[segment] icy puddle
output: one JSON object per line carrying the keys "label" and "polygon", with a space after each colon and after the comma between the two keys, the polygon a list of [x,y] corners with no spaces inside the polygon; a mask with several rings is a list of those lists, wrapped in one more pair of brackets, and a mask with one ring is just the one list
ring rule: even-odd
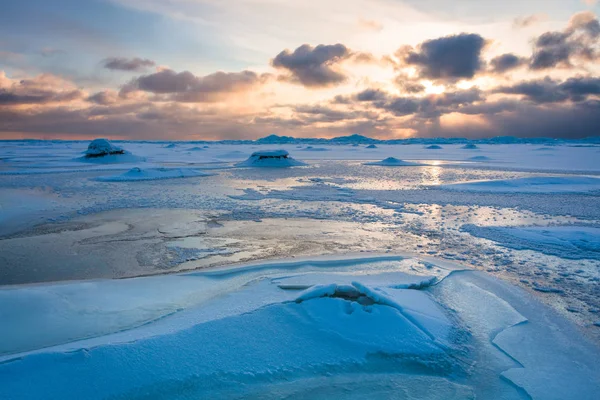
{"label": "icy puddle", "polygon": [[0,398],[95,399],[289,398],[298,399],[365,398],[490,399],[594,399],[600,388],[600,372],[596,369],[599,352],[572,325],[525,292],[477,271],[466,270],[446,261],[392,255],[360,257],[344,257],[273,261],[183,274],[141,278],[32,285],[0,289],[0,315],[6,323],[1,331]]}

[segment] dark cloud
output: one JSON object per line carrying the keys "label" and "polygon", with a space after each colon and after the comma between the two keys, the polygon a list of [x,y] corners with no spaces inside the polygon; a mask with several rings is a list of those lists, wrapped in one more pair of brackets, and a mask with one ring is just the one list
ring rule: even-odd
{"label": "dark cloud", "polygon": [[80,99],[83,97],[83,92],[76,90],[60,92],[46,91],[24,92],[20,93],[16,92],[12,92],[5,89],[0,89],[0,106],[5,105],[36,104],[43,104],[57,102],[68,102]]}
{"label": "dark cloud", "polygon": [[388,94],[386,92],[379,89],[367,89],[360,92],[355,95],[356,100],[360,102],[367,101],[369,101],[384,100],[388,98]]}
{"label": "dark cloud", "polygon": [[94,103],[101,105],[107,105],[112,104],[118,101],[118,95],[115,91],[109,90],[103,90],[105,91],[98,92],[92,95],[87,98],[88,101]]}
{"label": "dark cloud", "polygon": [[486,43],[485,39],[477,34],[463,34],[448,36],[423,42],[416,49],[410,48],[404,48],[399,50],[398,55],[406,65],[411,65],[417,67],[420,77],[423,78],[437,80],[454,80],[463,78],[468,79],[473,78],[476,73],[483,68],[483,61],[481,58],[481,53]]}
{"label": "dark cloud", "polygon": [[153,67],[157,64],[153,61],[148,59],[134,58],[130,58],[112,57],[106,59],[102,61],[104,68],[112,70],[131,71],[142,71],[149,67]]}
{"label": "dark cloud", "polygon": [[494,89],[494,93],[515,94],[524,96],[531,101],[537,103],[548,103],[563,102],[568,100],[576,102],[584,101],[589,95],[600,95],[600,78],[586,77],[580,77],[570,78],[562,82],[558,82],[547,77],[544,79],[521,82],[511,86],[502,86]]}
{"label": "dark cloud", "polygon": [[121,89],[121,95],[126,96],[129,92],[137,90],[162,95],[167,94],[171,96],[167,99],[184,102],[205,102],[218,101],[226,94],[245,90],[268,79],[268,75],[259,75],[251,71],[244,71],[232,73],[218,72],[200,77],[196,76],[189,71],[177,72],[167,69],[155,73],[135,78]]}
{"label": "dark cloud", "polygon": [[501,74],[511,70],[519,67],[527,63],[527,59],[522,57],[517,56],[511,53],[507,53],[501,55],[494,58],[490,61],[491,71],[492,73]]}
{"label": "dark cloud", "polygon": [[[484,100],[482,96],[482,91],[475,87],[470,89],[420,97],[412,96],[394,96],[378,89],[367,89],[348,98],[348,102],[368,103],[375,108],[385,110],[392,113],[397,116],[405,116],[413,114],[428,118],[435,117],[446,113],[455,111],[463,106]],[[333,101],[339,103],[335,98]]]}
{"label": "dark cloud", "polygon": [[324,87],[331,86],[342,83],[346,80],[346,75],[340,71],[336,69],[336,65],[341,61],[349,58],[352,54],[350,50],[342,44],[338,44],[332,45],[320,45],[313,47],[307,44],[302,45],[292,52],[285,50],[278,54],[271,62],[274,67],[286,70],[290,73],[290,80],[301,84],[308,87]]}
{"label": "dark cloud", "polygon": [[546,32],[538,37],[534,42],[533,51],[530,62],[530,69],[535,70],[540,70],[558,67],[572,67],[575,60],[592,61],[599,58],[598,39],[600,35],[600,23],[593,13],[589,12],[583,12],[574,15],[571,19],[567,28],[563,31]]}

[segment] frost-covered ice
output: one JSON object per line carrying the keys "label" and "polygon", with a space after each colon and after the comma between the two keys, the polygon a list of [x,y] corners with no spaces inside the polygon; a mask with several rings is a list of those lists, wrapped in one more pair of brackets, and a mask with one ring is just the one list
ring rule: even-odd
{"label": "frost-covered ice", "polygon": [[[600,386],[600,375],[596,367],[598,351],[569,324],[526,293],[478,272],[444,270],[438,284],[419,286],[424,278],[399,271],[401,257],[394,263],[390,257],[384,275],[380,276],[377,256],[365,259],[338,259],[314,261],[278,262],[179,275],[111,281],[76,282],[1,289],[0,315],[11,329],[0,331],[4,353],[0,367],[0,398],[32,398],[91,399],[143,397],[173,399],[247,397],[262,398],[288,398],[393,397],[411,394],[409,398],[594,399]],[[299,279],[312,285],[302,293],[292,282]],[[417,289],[399,288],[411,280]],[[47,335],[37,335],[42,328]]]}
{"label": "frost-covered ice", "polygon": [[593,191],[600,190],[600,178],[595,177],[575,176],[546,176],[542,177],[532,177],[504,180],[500,180],[480,181],[442,185],[439,187],[450,190],[481,192],[505,192],[528,193],[572,193]]}
{"label": "frost-covered ice", "polygon": [[153,169],[143,169],[136,167],[120,175],[98,177],[96,180],[106,182],[127,182],[151,180],[197,177],[202,176],[207,176],[212,175],[205,172],[189,169],[176,168],[172,169],[163,168]]}
{"label": "frost-covered ice", "polygon": [[401,160],[393,157],[389,157],[381,161],[364,163],[366,164],[364,165],[385,166],[415,166],[424,165],[418,163]]}
{"label": "frost-covered ice", "polygon": [[281,168],[299,166],[305,166],[306,164],[289,156],[289,153],[285,150],[279,149],[277,150],[263,150],[252,153],[250,157],[245,161],[235,165],[239,167],[256,167]]}

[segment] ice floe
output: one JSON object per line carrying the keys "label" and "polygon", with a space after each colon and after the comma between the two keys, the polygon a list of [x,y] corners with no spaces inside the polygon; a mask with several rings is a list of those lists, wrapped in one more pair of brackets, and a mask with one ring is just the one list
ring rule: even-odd
{"label": "ice floe", "polygon": [[451,184],[439,185],[438,188],[450,190],[473,192],[496,192],[533,193],[571,193],[586,192],[600,190],[600,178],[581,176],[541,176],[537,177],[531,177],[501,180],[477,181]]}
{"label": "ice floe", "polygon": [[484,227],[470,224],[462,226],[462,230],[478,237],[492,240],[505,247],[521,250],[531,250],[567,259],[600,259],[600,228],[596,227],[576,226],[525,227]]}

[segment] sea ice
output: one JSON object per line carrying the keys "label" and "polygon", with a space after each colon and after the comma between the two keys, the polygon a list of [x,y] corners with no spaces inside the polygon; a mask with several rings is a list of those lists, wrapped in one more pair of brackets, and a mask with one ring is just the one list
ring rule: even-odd
{"label": "sea ice", "polygon": [[470,192],[487,192],[510,193],[573,193],[586,192],[600,190],[600,178],[581,176],[541,176],[502,180],[498,180],[478,181],[440,185],[436,188],[451,190]]}

